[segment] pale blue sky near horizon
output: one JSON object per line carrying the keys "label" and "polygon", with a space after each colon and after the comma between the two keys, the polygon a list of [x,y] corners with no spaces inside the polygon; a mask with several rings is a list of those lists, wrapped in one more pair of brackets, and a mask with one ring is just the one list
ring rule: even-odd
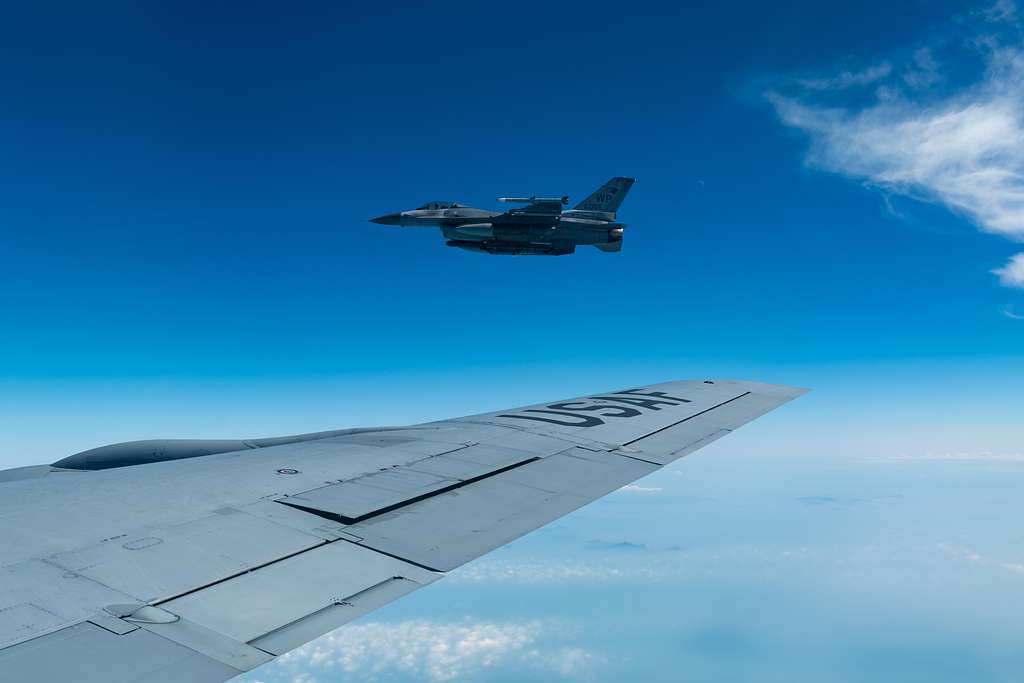
{"label": "pale blue sky near horizon", "polygon": [[[1024,633],[1010,607],[1024,597],[1020,488],[1024,458],[1024,255],[1024,29],[1014,1],[823,4],[804,1],[713,6],[524,2],[515,11],[469,2],[354,7],[336,3],[60,2],[3,8],[0,41],[0,469],[51,461],[107,442],[162,437],[255,437],[359,426],[409,424],[674,379],[731,377],[809,387],[813,392],[673,466],[512,545],[246,679],[267,682],[617,680],[630,673],[648,680],[1011,681],[1023,665]],[[441,198],[494,209],[496,196],[568,194],[578,200],[615,174],[638,178],[619,215],[628,225],[621,254],[587,249],[559,258],[493,258],[447,248],[437,233],[371,225],[368,218]]]}

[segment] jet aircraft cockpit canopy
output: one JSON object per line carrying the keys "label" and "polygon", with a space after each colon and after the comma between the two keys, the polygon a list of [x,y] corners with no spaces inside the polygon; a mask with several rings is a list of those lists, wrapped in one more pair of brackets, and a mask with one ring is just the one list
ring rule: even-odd
{"label": "jet aircraft cockpit canopy", "polygon": [[429,202],[417,208],[417,210],[437,210],[455,208],[461,207],[462,205],[455,202],[433,201],[435,202]]}

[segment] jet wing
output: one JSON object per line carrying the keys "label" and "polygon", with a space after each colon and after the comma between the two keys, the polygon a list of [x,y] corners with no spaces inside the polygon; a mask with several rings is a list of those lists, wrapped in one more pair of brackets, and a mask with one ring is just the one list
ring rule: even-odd
{"label": "jet wing", "polygon": [[503,215],[507,217],[519,216],[548,217],[556,217],[561,215],[563,207],[568,201],[568,197],[548,198],[532,196],[534,197],[503,197],[498,199],[499,202],[508,203],[524,203],[526,206],[511,209]]}
{"label": "jet wing", "polygon": [[93,471],[37,467],[0,474],[0,681],[150,682],[223,682],[444,576],[449,571],[665,465],[803,393],[788,387],[732,381],[666,383],[398,429],[330,435],[297,443],[257,447],[192,458]]}

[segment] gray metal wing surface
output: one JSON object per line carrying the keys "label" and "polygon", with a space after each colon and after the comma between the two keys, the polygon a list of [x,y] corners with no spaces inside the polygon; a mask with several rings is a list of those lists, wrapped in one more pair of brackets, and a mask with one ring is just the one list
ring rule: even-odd
{"label": "gray metal wing surface", "polygon": [[441,577],[451,570],[675,460],[803,393],[803,389],[736,381],[688,381],[662,384],[397,429],[334,433],[293,443],[245,442],[246,449],[101,470],[71,470],[44,466],[0,473],[0,681],[213,682],[228,680]]}

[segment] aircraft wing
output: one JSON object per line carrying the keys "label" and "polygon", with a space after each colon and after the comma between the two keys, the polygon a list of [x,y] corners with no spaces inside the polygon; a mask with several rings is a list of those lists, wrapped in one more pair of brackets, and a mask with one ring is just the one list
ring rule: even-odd
{"label": "aircraft wing", "polygon": [[732,381],[668,383],[403,428],[344,434],[264,447],[248,441],[245,449],[177,460],[90,471],[40,467],[0,472],[0,682],[33,681],[200,683],[225,681],[444,576],[449,571],[677,459],[803,393],[788,387]]}
{"label": "aircraft wing", "polygon": [[526,204],[524,206],[511,209],[503,214],[506,216],[516,216],[551,217],[560,216],[565,203],[568,199],[567,197],[557,198],[550,198],[531,197],[527,198],[499,198],[499,201],[506,202],[520,202]]}

